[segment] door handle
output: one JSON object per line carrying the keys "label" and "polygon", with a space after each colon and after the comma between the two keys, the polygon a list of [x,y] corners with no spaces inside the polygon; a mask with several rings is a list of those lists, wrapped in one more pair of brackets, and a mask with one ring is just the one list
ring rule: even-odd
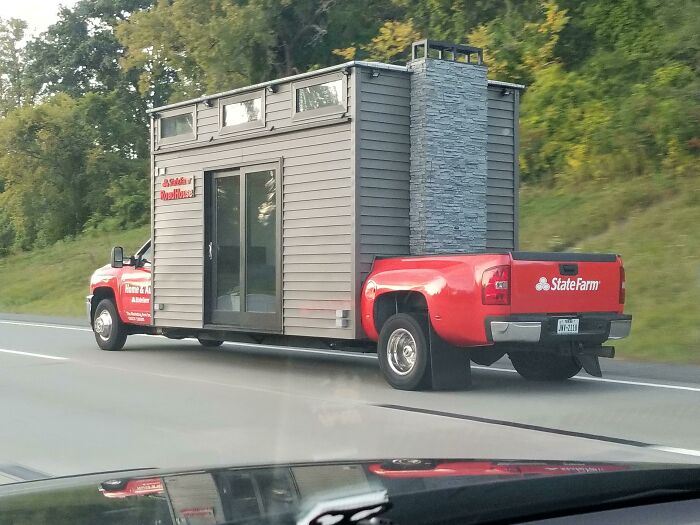
{"label": "door handle", "polygon": [[208,251],[209,259],[212,260],[213,260],[213,242],[209,242],[208,245]]}

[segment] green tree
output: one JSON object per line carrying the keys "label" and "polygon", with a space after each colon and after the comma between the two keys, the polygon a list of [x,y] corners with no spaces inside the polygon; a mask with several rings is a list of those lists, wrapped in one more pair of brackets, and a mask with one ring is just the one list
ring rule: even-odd
{"label": "green tree", "polygon": [[31,95],[26,86],[24,72],[24,55],[21,44],[25,34],[26,25],[24,21],[16,19],[0,20],[0,115],[5,115],[11,110],[21,106],[31,100]]}
{"label": "green tree", "polygon": [[85,153],[91,145],[84,126],[79,123],[80,116],[75,101],[66,96],[59,96],[36,108],[29,106],[10,113],[0,124],[0,150],[4,152],[0,159],[0,175],[3,181],[2,208],[9,211],[13,228],[16,234],[16,244],[23,249],[28,249],[37,244],[48,244],[66,236],[77,233],[87,216],[85,193],[91,182],[84,177],[84,161]]}
{"label": "green tree", "polygon": [[533,81],[537,72],[558,61],[554,53],[560,33],[569,21],[566,11],[561,9],[554,0],[545,0],[540,3],[536,12],[537,16],[529,20],[517,11],[510,10],[500,17],[478,27],[471,32],[468,39],[471,44],[484,48],[485,52],[485,61],[489,67],[489,73],[492,78],[502,78],[528,84]]}
{"label": "green tree", "polygon": [[342,44],[371,38],[387,15],[394,12],[396,8],[379,0],[359,0],[355,2],[337,2],[330,0],[244,0],[237,2],[225,0],[176,0],[158,2],[152,9],[134,14],[130,19],[117,27],[117,35],[128,50],[123,62],[124,68],[140,71],[142,92],[151,88],[154,75],[170,74],[178,79],[179,98],[183,98],[293,74],[326,65],[333,60],[331,51]]}
{"label": "green tree", "polygon": [[414,26],[413,20],[403,21],[388,21],[379,29],[379,33],[368,43],[360,46],[360,50],[355,46],[333,50],[333,53],[348,60],[360,58],[392,63],[407,59],[408,50],[413,42],[422,38]]}
{"label": "green tree", "polygon": [[90,92],[103,92],[118,89],[125,89],[125,85],[135,85],[138,75],[128,75],[119,66],[119,60],[123,55],[123,48],[113,32],[116,25],[138,11],[150,7],[152,0],[81,0],[71,9],[63,7],[59,13],[59,19],[43,33],[27,42],[25,75],[33,90],[41,96],[61,92],[77,97]]}
{"label": "green tree", "polygon": [[490,21],[506,13],[515,12],[527,12],[532,9],[533,0],[525,0],[517,3],[510,0],[393,0],[394,4],[403,9],[405,19],[411,19],[417,31],[429,38],[436,40],[445,40],[460,43],[466,43],[466,37],[477,26]]}
{"label": "green tree", "polygon": [[[21,250],[46,245],[81,232],[88,223],[93,224],[115,215],[117,222],[142,222],[147,215],[148,203],[148,164],[145,140],[136,139],[128,140],[129,131],[138,138],[141,125],[133,119],[131,109],[119,106],[120,99],[112,93],[107,95],[89,94],[77,101],[65,94],[59,94],[36,106],[26,106],[9,113],[0,123],[0,206],[5,224],[0,230],[5,251],[10,243]],[[137,190],[129,206],[125,207],[122,192]]]}

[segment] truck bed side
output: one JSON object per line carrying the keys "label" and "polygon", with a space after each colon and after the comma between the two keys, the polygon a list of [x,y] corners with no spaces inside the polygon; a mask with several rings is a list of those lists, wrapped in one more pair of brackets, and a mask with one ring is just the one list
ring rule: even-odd
{"label": "truck bed side", "polygon": [[484,322],[485,317],[509,315],[510,306],[482,304],[481,275],[489,268],[510,264],[509,254],[472,254],[464,255],[426,256],[382,259],[375,261],[372,271],[364,285],[361,300],[361,312],[363,328],[370,339],[377,340],[382,317],[395,312],[394,302],[401,299],[406,292],[418,294],[423,298],[428,309],[431,323],[437,334],[456,345],[463,346],[475,346],[488,344]]}

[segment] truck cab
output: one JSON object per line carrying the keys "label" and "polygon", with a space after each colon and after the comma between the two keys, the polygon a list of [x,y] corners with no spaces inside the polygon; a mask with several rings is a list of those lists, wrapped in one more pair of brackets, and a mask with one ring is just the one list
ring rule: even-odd
{"label": "truck cab", "polygon": [[149,240],[132,256],[125,257],[121,247],[113,247],[110,263],[96,270],[90,279],[90,294],[86,299],[87,316],[95,333],[98,345],[105,350],[118,350],[124,345],[127,335],[138,332],[139,327],[150,327],[152,323],[151,304],[151,282],[152,256],[151,241]]}

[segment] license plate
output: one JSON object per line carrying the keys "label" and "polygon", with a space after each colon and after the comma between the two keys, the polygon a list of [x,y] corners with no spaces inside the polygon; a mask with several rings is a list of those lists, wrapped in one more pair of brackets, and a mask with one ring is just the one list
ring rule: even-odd
{"label": "license plate", "polygon": [[572,319],[558,319],[557,324],[557,335],[563,335],[578,334],[579,328],[579,319],[576,318]]}

